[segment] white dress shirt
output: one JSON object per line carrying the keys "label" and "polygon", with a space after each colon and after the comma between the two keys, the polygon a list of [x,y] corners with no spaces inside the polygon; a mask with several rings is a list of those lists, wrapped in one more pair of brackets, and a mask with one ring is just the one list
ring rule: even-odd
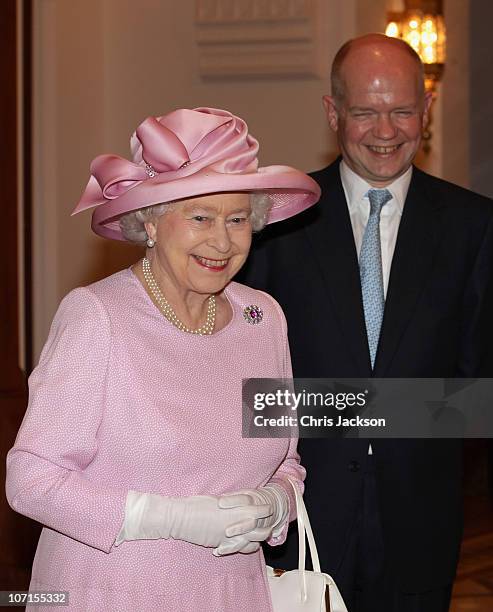
{"label": "white dress shirt", "polygon": [[[412,165],[406,172],[385,188],[392,194],[392,198],[383,206],[380,218],[380,230],[382,257],[382,267],[384,287],[384,296],[386,297],[390,274],[391,265],[397,237],[400,221],[412,174]],[[369,218],[370,206],[367,194],[373,187],[349,168],[343,160],[340,165],[340,174],[347,202],[358,258],[360,253],[364,232]]]}
{"label": "white dress shirt", "polygon": [[[380,217],[380,229],[382,266],[384,289],[384,294],[386,298],[393,255],[395,248],[399,226],[412,175],[412,165],[406,172],[386,187],[392,195],[392,199],[383,206]],[[353,171],[343,160],[340,165],[340,174],[350,217],[357,254],[359,259],[363,238],[370,212],[370,205],[367,193],[373,187]],[[373,454],[371,444],[369,444],[368,454]]]}

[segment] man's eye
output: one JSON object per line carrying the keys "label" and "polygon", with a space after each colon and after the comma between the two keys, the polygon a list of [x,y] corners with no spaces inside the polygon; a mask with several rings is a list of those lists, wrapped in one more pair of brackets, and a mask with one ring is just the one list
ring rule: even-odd
{"label": "man's eye", "polygon": [[403,111],[397,111],[396,114],[400,117],[408,117],[412,115],[411,111],[405,110],[401,110]]}
{"label": "man's eye", "polygon": [[357,118],[368,118],[373,114],[369,112],[361,112],[359,113],[354,113],[353,116]]}
{"label": "man's eye", "polygon": [[200,215],[195,215],[193,218],[193,220],[200,222],[206,221],[207,219],[207,217]]}

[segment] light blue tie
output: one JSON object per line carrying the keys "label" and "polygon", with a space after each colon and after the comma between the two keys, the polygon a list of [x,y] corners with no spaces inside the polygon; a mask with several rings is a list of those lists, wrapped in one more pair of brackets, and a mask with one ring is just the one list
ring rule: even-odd
{"label": "light blue tie", "polygon": [[370,202],[370,214],[364,234],[360,253],[359,262],[361,284],[364,312],[371,362],[373,368],[375,360],[383,317],[385,305],[381,252],[380,229],[380,215],[382,208],[393,197],[387,189],[370,189],[367,194]]}

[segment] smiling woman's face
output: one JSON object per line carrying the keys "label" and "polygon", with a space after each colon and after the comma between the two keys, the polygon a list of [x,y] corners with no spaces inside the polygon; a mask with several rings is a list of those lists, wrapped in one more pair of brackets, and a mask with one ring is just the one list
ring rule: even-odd
{"label": "smiling woman's face", "polygon": [[149,236],[155,240],[154,255],[157,259],[161,279],[167,282],[171,282],[178,291],[191,291],[201,294],[210,294],[220,292],[241,268],[249,253],[252,232],[250,220],[251,211],[250,196],[245,193],[221,193],[202,196],[181,201],[177,203],[154,223],[147,223],[146,228]]}

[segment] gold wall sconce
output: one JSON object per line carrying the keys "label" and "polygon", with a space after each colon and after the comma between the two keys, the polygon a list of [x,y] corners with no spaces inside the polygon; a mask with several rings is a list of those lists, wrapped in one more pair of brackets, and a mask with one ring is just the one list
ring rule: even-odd
{"label": "gold wall sconce", "polygon": [[[393,11],[388,13],[385,35],[402,39],[415,49],[424,64],[425,85],[426,91],[431,92],[434,100],[436,96],[436,88],[443,75],[446,58],[446,29],[443,14],[443,0],[405,0],[404,4],[405,8],[400,12]],[[431,113],[430,115],[428,125],[423,135],[423,149],[427,154],[431,149]]]}

